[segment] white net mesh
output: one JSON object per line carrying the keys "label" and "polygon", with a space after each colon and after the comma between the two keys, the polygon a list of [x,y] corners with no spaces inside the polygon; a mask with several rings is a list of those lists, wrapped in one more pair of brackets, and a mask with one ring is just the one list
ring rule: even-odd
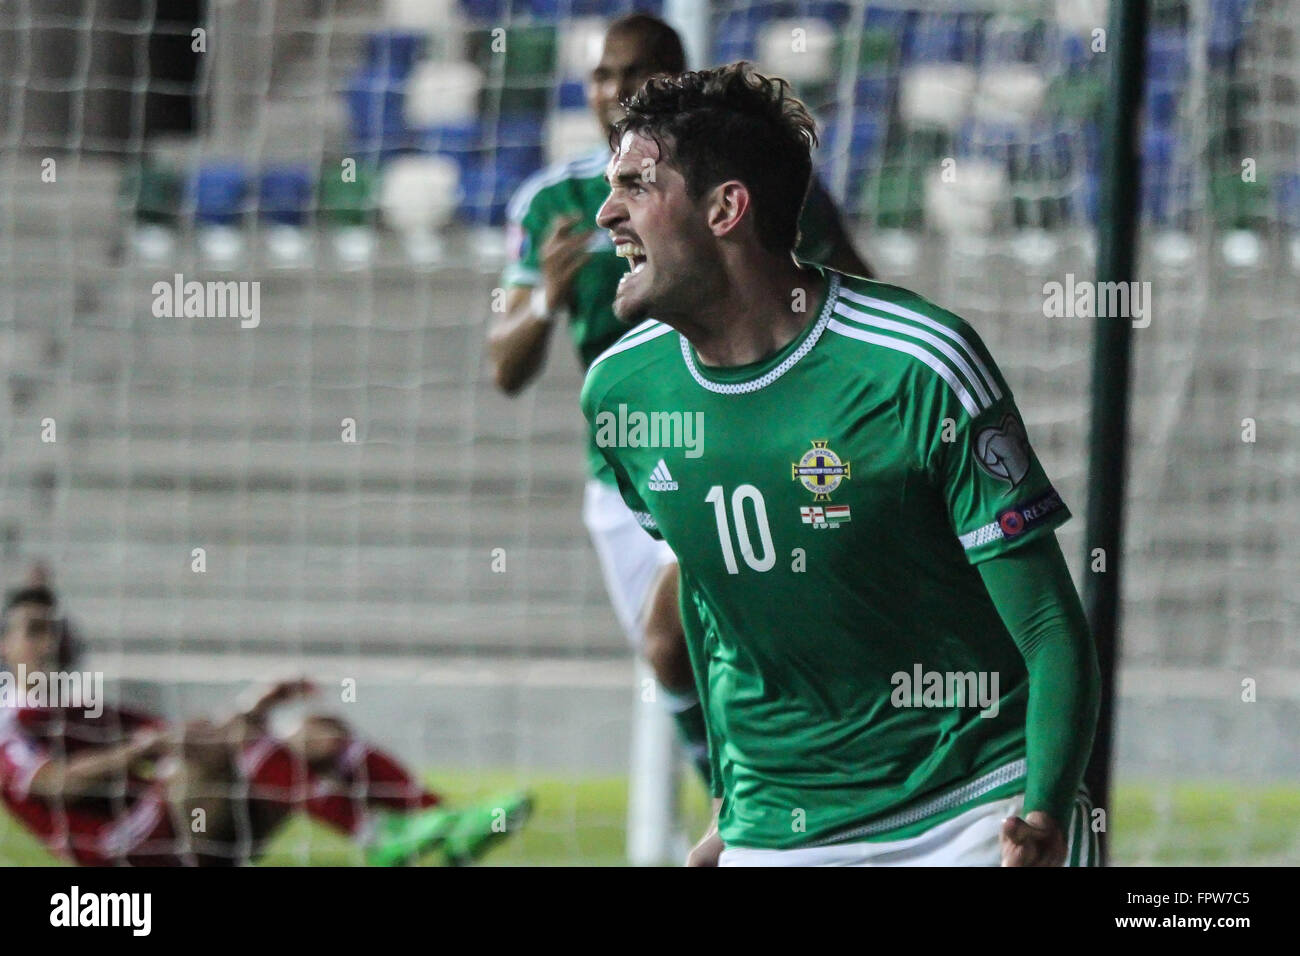
{"label": "white net mesh", "polygon": [[[1112,849],[1117,862],[1277,862],[1300,852],[1285,816],[1295,811],[1297,762],[1286,728],[1296,720],[1297,607],[1289,584],[1296,572],[1295,322],[1288,318],[1299,284],[1296,12],[1283,3],[1153,3],[1142,146],[1144,160],[1142,278],[1150,282],[1148,313],[1136,322],[1120,679]],[[842,73],[824,101],[828,136],[821,167],[848,207],[859,211],[871,260],[887,280],[918,289],[969,319],[984,336],[1016,392],[1036,448],[1078,517],[1059,534],[1080,585],[1085,574],[1083,530],[1092,320],[1044,313],[1052,283],[1067,297],[1093,273],[1101,97],[1105,95],[1104,4],[905,4],[840,8],[841,63],[859,59],[851,84]],[[721,17],[721,36],[733,18],[752,16],[755,5],[737,5]],[[859,96],[852,116],[843,109],[852,88]]]}

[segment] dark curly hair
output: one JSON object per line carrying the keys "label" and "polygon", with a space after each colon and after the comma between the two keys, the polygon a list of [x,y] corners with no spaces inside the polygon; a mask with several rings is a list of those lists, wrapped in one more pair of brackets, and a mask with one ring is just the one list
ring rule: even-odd
{"label": "dark curly hair", "polygon": [[[59,614],[59,602],[56,594],[51,587],[42,583],[26,584],[10,591],[5,596],[3,608],[0,612],[0,631],[7,631],[9,624],[9,616],[13,609],[21,605],[32,604],[45,607],[53,614]],[[57,653],[57,665],[60,670],[66,670],[74,666],[80,656],[81,645],[70,623],[65,620],[62,622]],[[0,659],[0,666],[5,663]]]}
{"label": "dark curly hair", "polygon": [[717,184],[733,178],[744,183],[752,194],[757,236],[765,248],[778,254],[792,251],[798,238],[798,220],[812,174],[811,149],[818,144],[815,124],[805,105],[791,93],[787,81],[759,74],[748,62],[740,61],[719,68],[651,78],[624,105],[627,113],[613,128],[609,145],[616,150],[625,133],[632,132],[655,141],[664,159],[672,162],[683,175],[688,195],[695,200]]}
{"label": "dark curly hair", "polygon": [[648,61],[658,70],[674,73],[684,70],[686,65],[685,53],[679,34],[666,22],[649,14],[633,13],[624,16],[611,23],[607,31],[607,36],[622,35],[636,36],[644,46]]}

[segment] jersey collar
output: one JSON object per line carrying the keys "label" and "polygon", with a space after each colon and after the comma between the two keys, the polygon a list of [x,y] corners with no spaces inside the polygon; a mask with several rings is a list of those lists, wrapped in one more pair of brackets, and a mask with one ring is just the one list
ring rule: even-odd
{"label": "jersey collar", "polygon": [[828,281],[818,318],[776,354],[759,362],[732,368],[711,368],[703,366],[698,362],[693,348],[685,336],[678,333],[683,359],[691,375],[701,387],[719,394],[742,394],[757,391],[773,383],[792,368],[816,346],[831,316],[833,305],[840,288],[840,273],[813,265]]}

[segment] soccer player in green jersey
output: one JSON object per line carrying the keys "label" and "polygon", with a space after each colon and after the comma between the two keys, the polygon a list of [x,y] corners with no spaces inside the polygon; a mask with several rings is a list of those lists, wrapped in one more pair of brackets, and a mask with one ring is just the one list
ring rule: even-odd
{"label": "soccer player in green jersey", "polygon": [[726,865],[849,864],[1082,865],[1096,860],[1089,807],[1080,785],[1095,728],[1099,683],[1095,649],[1053,530],[1070,516],[1030,447],[1009,387],[975,331],[959,317],[906,290],[802,263],[792,256],[815,136],[813,121],[785,84],[738,65],[650,80],[633,98],[611,136],[610,192],[596,219],[631,266],[615,293],[614,313],[633,328],[591,364],[581,399],[593,436],[642,528],[670,545],[680,564],[692,664],[707,720],[718,808],[715,830],[692,853],[696,862]]}
{"label": "soccer player in green jersey", "polygon": [[[584,368],[627,330],[612,310],[615,292],[626,269],[605,232],[596,227],[596,213],[609,191],[603,175],[611,151],[604,146],[589,156],[539,172],[523,184],[507,208],[509,259],[504,276],[507,293],[505,313],[493,317],[487,343],[497,385],[509,395],[520,391],[541,370],[552,333],[559,323],[566,326]],[[592,538],[615,613],[630,642],[649,663],[663,691],[660,697],[675,717],[688,751],[707,777],[703,720],[693,683],[676,600],[676,568],[670,548],[645,536],[619,495],[612,471],[593,443],[588,446],[589,479],[584,492],[583,518]],[[686,66],[680,37],[666,22],[642,13],[615,20],[607,31],[601,57],[587,86],[589,105],[607,133],[623,115],[623,104],[651,75],[680,73]],[[829,195],[814,185],[801,225],[800,256],[858,275],[870,274],[851,246]]]}

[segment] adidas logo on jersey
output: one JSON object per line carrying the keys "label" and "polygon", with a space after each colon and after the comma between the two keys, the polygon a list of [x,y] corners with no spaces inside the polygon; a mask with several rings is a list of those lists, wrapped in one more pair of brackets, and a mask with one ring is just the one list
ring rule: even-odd
{"label": "adidas logo on jersey", "polygon": [[663,459],[660,459],[653,471],[648,482],[648,488],[652,491],[673,491],[678,490],[678,482],[673,479]]}

